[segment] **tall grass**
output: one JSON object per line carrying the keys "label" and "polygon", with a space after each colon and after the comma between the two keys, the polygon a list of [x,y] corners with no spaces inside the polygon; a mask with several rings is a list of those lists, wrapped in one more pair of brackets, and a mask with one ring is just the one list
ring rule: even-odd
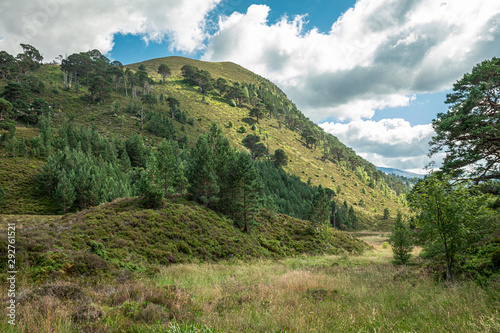
{"label": "tall grass", "polygon": [[294,268],[298,260],[287,260],[280,262],[261,262],[243,265],[181,265],[163,269],[157,281],[160,285],[173,284],[183,287],[205,310],[197,319],[208,327],[227,332],[383,332],[497,332],[500,328],[498,301],[494,301],[488,291],[470,283],[459,283],[447,285],[438,284],[424,272],[417,270],[405,275],[400,275],[401,269],[390,264],[362,264],[358,257],[354,262],[341,257],[322,258],[323,265],[318,265],[318,258],[313,258],[310,265],[303,259],[303,268]]}
{"label": "tall grass", "polygon": [[[349,255],[287,258],[283,260],[263,260],[251,262],[227,262],[216,264],[179,264],[161,268],[156,276],[101,284],[61,283],[52,284],[53,293],[36,293],[37,287],[22,283],[21,288],[25,294],[37,295],[19,306],[18,325],[14,328],[8,326],[4,310],[0,315],[0,331],[5,332],[500,332],[500,280],[492,281],[489,287],[480,287],[471,282],[439,283],[424,269],[418,266],[398,267],[390,264],[390,249],[380,246],[386,238],[374,237],[374,250],[360,256]],[[75,321],[75,315],[82,306],[86,309],[99,309],[103,315],[89,320]],[[71,295],[78,295],[77,299],[71,299],[63,290],[72,290]],[[2,284],[0,293],[6,296],[6,287]]]}

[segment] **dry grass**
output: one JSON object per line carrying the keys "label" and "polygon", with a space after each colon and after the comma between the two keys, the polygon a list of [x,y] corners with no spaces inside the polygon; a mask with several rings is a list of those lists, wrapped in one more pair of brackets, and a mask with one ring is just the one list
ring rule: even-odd
{"label": "dry grass", "polygon": [[446,285],[437,284],[424,270],[395,267],[388,263],[387,250],[381,251],[375,250],[363,256],[338,256],[293,258],[277,262],[265,261],[242,265],[221,264],[217,265],[181,265],[162,269],[158,284],[182,285],[191,294],[194,301],[202,306],[205,311],[196,319],[203,324],[223,332],[357,332],[362,331],[391,332],[497,332],[500,328],[498,301],[492,301],[491,290],[482,289],[473,284],[461,283]]}
{"label": "dry grass", "polygon": [[[381,235],[372,252],[359,256],[346,255],[290,258],[278,261],[230,262],[215,264],[182,264],[163,267],[155,278],[144,278],[114,284],[74,287],[76,292],[65,292],[72,284],[45,286],[38,291],[33,301],[25,302],[19,309],[19,324],[15,331],[8,327],[3,313],[0,317],[0,330],[7,332],[246,332],[500,332],[500,325],[498,289],[499,281],[488,288],[481,288],[471,283],[438,284],[423,270],[417,267],[409,268],[395,267],[387,261],[387,249],[379,250],[378,245],[386,237]],[[75,320],[93,311],[98,313],[102,308],[102,317],[94,316],[87,320]],[[5,295],[7,289],[2,285],[0,292]]]}

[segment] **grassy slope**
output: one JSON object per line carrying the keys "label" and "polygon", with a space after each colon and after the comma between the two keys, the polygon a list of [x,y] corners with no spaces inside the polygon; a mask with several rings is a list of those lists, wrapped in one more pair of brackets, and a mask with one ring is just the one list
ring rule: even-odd
{"label": "grassy slope", "polygon": [[[29,271],[34,280],[41,282],[50,277],[53,272],[63,271],[72,276],[72,267],[82,262],[103,260],[96,258],[88,257],[89,253],[97,254],[109,264],[117,264],[130,270],[143,270],[149,265],[197,261],[215,261],[231,259],[274,258],[304,254],[335,254],[346,251],[357,253],[367,250],[367,245],[346,233],[330,229],[320,234],[311,228],[309,222],[278,214],[269,214],[262,210],[255,218],[259,225],[254,232],[246,233],[235,227],[233,222],[200,205],[182,200],[178,201],[168,201],[163,208],[158,210],[140,209],[138,199],[118,199],[110,203],[103,204],[80,212],[59,217],[55,216],[40,216],[0,215],[2,232],[1,240],[6,241],[6,223],[16,223],[17,238],[16,243],[19,254],[17,258],[18,263],[23,263],[23,270],[25,274]],[[101,249],[96,248],[96,243],[103,244]],[[56,256],[58,263],[52,263]],[[6,246],[2,246],[1,251],[5,251]]]}
{"label": "grassy slope", "polygon": [[[370,188],[350,171],[335,163],[321,161],[321,146],[314,150],[306,148],[298,134],[283,127],[279,130],[277,121],[273,119],[264,119],[259,122],[257,132],[268,146],[271,152],[279,148],[285,150],[289,157],[290,162],[286,170],[301,177],[304,182],[310,178],[314,185],[320,184],[340,191],[338,199],[347,201],[349,205],[353,205],[357,214],[360,218],[362,227],[373,229],[387,229],[397,210],[408,211],[397,197],[388,198],[379,190]],[[249,109],[232,107],[221,98],[213,95],[208,96],[204,102],[200,93],[194,88],[182,82],[180,69],[185,63],[210,71],[214,78],[223,77],[234,82],[241,81],[256,83],[264,79],[233,63],[209,63],[181,57],[169,57],[145,62],[150,75],[157,82],[161,80],[161,76],[155,70],[160,63],[166,63],[172,68],[172,74],[165,85],[152,85],[151,93],[174,97],[180,101],[181,109],[195,119],[195,125],[184,124],[184,131],[188,135],[190,144],[194,144],[199,134],[206,132],[213,121],[223,126],[224,133],[238,149],[246,149],[241,145],[241,141],[247,134],[252,133],[250,129],[253,120],[248,117]],[[88,126],[97,126],[100,132],[106,135],[116,135],[127,137],[134,132],[140,132],[147,137],[149,144],[161,140],[141,129],[137,116],[126,113],[126,109],[132,99],[124,96],[123,92],[113,92],[103,105],[87,104],[79,98],[88,92],[84,86],[78,93],[73,89],[69,92],[62,90],[62,75],[58,66],[45,65],[35,74],[45,82],[46,88],[43,97],[51,103],[55,103],[55,114],[54,121],[56,125],[69,116],[74,116],[73,121]],[[0,207],[4,213],[13,213],[36,214],[50,210],[51,204],[31,194],[29,200],[39,201],[39,208],[28,205],[18,207],[10,203],[20,200],[28,191],[11,192],[11,201]],[[16,164],[8,161],[3,161],[5,175],[17,172]],[[382,215],[385,208],[389,208],[392,217],[388,220],[383,220]],[[112,101],[118,101],[121,110],[115,114],[112,110]],[[28,130],[31,136],[36,135],[36,129],[18,128],[18,134]],[[155,107],[158,111],[168,112],[168,105],[159,105]],[[243,134],[237,131],[240,126],[247,127],[247,133]],[[25,164],[33,165],[41,162],[27,159]],[[178,132],[182,135],[180,123],[174,122]],[[25,184],[30,183],[33,173],[29,173]],[[366,206],[357,205],[362,198]],[[132,64],[131,68],[136,69],[140,64]],[[231,128],[227,127],[230,121],[235,125]],[[141,102],[136,98],[137,103],[140,109]],[[6,152],[0,151],[0,156]],[[0,82],[3,86],[7,82]]]}
{"label": "grassy slope", "polygon": [[[321,146],[314,150],[306,148],[299,134],[288,129],[284,125],[280,130],[276,119],[264,119],[259,121],[257,133],[272,152],[280,148],[284,150],[289,157],[289,164],[285,170],[300,177],[304,182],[310,178],[314,186],[319,184],[336,190],[340,186],[341,190],[339,198],[347,201],[349,205],[353,205],[364,226],[374,229],[387,229],[388,225],[392,223],[392,219],[382,220],[383,210],[388,207],[394,218],[396,210],[408,211],[397,197],[387,198],[380,191],[369,188],[367,183],[363,183],[354,173],[337,164],[321,160]],[[255,82],[263,79],[233,63],[210,63],[179,57],[168,57],[131,65],[132,70],[138,68],[141,63],[146,65],[150,76],[154,77],[156,82],[162,77],[153,70],[163,63],[167,63],[172,69],[172,74],[166,85],[156,85],[151,89],[156,93],[174,97],[180,101],[182,110],[187,112],[197,120],[196,127],[184,126],[191,139],[196,137],[201,128],[206,132],[213,120],[224,127],[222,132],[240,149],[245,149],[241,144],[241,140],[248,134],[253,133],[250,128],[253,121],[248,117],[249,109],[233,107],[217,96],[212,96],[203,102],[202,97],[195,88],[183,84],[180,69],[183,64],[189,64],[211,72],[215,79],[221,77],[235,81]],[[242,126],[247,127],[247,133],[243,134],[237,131]],[[364,201],[366,207],[359,206],[360,198]],[[227,127],[230,121],[235,125],[231,128]],[[168,110],[167,105],[159,108]],[[366,194],[361,193],[364,187]]]}

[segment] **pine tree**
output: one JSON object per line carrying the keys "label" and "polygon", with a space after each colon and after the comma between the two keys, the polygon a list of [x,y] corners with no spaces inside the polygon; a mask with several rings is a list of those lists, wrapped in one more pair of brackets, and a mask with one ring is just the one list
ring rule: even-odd
{"label": "pine tree", "polygon": [[243,231],[246,232],[258,224],[254,219],[255,214],[260,206],[261,201],[259,195],[262,186],[258,180],[258,174],[253,164],[253,160],[249,154],[245,152],[239,152],[237,158],[238,173],[235,185],[238,190],[238,199],[235,206],[236,210],[239,214],[238,223],[243,225]]}
{"label": "pine tree", "polygon": [[163,184],[163,180],[160,176],[160,173],[157,166],[157,162],[155,154],[151,154],[147,161],[147,168],[141,172],[140,177],[138,184],[138,193],[141,198],[145,207],[151,208],[155,208],[161,206],[163,197],[165,196],[165,193]]}
{"label": "pine tree", "polygon": [[358,223],[358,219],[355,213],[353,206],[350,206],[348,213],[348,218],[352,229],[357,229]]}
{"label": "pine tree", "polygon": [[383,219],[386,220],[389,218],[390,214],[390,212],[388,208],[385,208],[383,214]]}
{"label": "pine tree", "polygon": [[195,146],[191,151],[191,163],[188,172],[188,179],[190,184],[189,191],[195,200],[206,205],[213,203],[216,199],[219,189],[217,182],[213,155],[213,150],[208,140],[206,135],[201,135],[197,141]]}
{"label": "pine tree", "polygon": [[163,182],[165,196],[167,196],[174,191],[173,187],[174,183],[174,173],[178,166],[177,157],[175,153],[171,142],[165,139],[164,138],[158,147],[156,154],[156,158],[159,174]]}
{"label": "pine tree", "polygon": [[321,184],[320,184],[315,195],[314,195],[309,216],[310,221],[316,224],[324,224],[328,219],[330,208],[328,197],[324,189]]}
{"label": "pine tree", "polygon": [[186,166],[185,168],[186,163],[185,161],[181,161],[178,166],[174,173],[173,179],[173,183],[176,189],[181,196],[185,193],[186,189],[189,184],[188,180],[186,176]]}
{"label": "pine tree", "polygon": [[395,223],[393,227],[392,232],[390,236],[390,240],[392,247],[393,255],[393,259],[394,263],[398,265],[402,265],[407,264],[412,255],[413,247],[411,237],[411,230],[408,229],[403,221],[402,213],[398,212]]}
{"label": "pine tree", "polygon": [[127,152],[126,149],[124,149],[120,157],[120,162],[125,171],[126,171],[130,170],[131,166],[131,162]]}
{"label": "pine tree", "polygon": [[59,178],[59,181],[55,189],[54,196],[53,196],[59,207],[60,207],[64,215],[71,208],[76,198],[75,188],[74,187],[71,180],[74,179],[74,173],[70,174],[70,176],[67,175],[66,170],[63,169],[61,174]]}

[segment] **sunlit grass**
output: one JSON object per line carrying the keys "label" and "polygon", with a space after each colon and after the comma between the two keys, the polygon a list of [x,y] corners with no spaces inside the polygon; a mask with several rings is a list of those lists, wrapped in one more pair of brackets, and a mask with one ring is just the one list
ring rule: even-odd
{"label": "sunlit grass", "polygon": [[[385,234],[363,236],[365,241],[371,239],[373,250],[362,255],[302,256],[280,260],[231,261],[214,264],[206,263],[179,264],[161,268],[156,277],[103,285],[85,285],[81,287],[96,306],[103,310],[104,316],[94,322],[71,322],[73,309],[77,308],[78,302],[70,303],[49,297],[37,299],[37,303],[24,303],[19,309],[21,315],[17,329],[7,328],[5,314],[0,315],[0,329],[6,332],[51,332],[47,327],[53,326],[56,332],[91,330],[99,327],[99,332],[315,332],[500,332],[498,281],[485,289],[468,282],[443,284],[436,282],[433,277],[417,265],[409,267],[398,267],[390,263],[390,249],[379,246],[385,242]],[[133,315],[123,309],[127,304],[137,307]],[[0,292],[5,294],[6,290],[3,285]]]}

